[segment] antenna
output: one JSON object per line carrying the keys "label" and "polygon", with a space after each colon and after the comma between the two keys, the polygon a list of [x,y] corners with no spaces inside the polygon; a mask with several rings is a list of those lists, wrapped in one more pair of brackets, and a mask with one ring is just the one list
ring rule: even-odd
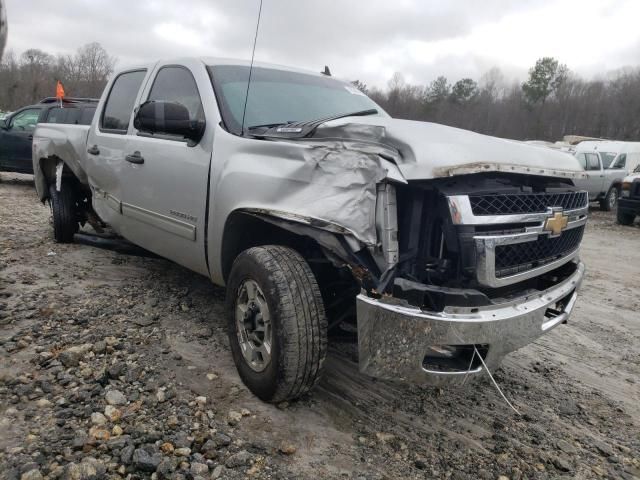
{"label": "antenna", "polygon": [[244,131],[246,111],[251,80],[255,54],[257,40],[259,28],[260,23],[263,0],[260,0],[259,9],[254,40],[251,60],[248,81],[246,92],[245,101],[243,112],[242,121],[242,135],[244,135]]}

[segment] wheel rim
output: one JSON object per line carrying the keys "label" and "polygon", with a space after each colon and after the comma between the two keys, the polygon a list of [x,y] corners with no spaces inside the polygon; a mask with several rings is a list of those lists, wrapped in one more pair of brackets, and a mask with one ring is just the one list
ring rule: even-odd
{"label": "wheel rim", "polygon": [[609,206],[612,210],[616,205],[617,199],[617,191],[613,189],[609,196]]}
{"label": "wheel rim", "polygon": [[242,354],[249,367],[256,372],[261,372],[268,366],[271,360],[272,344],[272,328],[271,319],[265,296],[256,281],[247,279],[242,282],[237,291],[235,314],[237,337]]}

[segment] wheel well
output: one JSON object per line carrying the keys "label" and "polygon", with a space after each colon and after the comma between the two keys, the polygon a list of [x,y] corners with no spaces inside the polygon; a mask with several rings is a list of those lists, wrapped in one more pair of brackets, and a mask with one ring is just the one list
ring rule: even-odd
{"label": "wheel well", "polygon": [[305,259],[316,258],[325,258],[318,244],[312,238],[294,233],[255,216],[241,211],[231,213],[226,222],[223,237],[221,252],[221,261],[223,278],[226,282],[234,261],[241,252],[252,247],[264,245],[278,245],[287,246],[299,252]]}
{"label": "wheel well", "polygon": [[[336,265],[328,259],[324,249],[311,236],[314,232],[314,227],[309,227],[309,235],[295,233],[256,216],[240,211],[232,213],[227,220],[223,236],[221,254],[223,279],[227,282],[234,261],[241,252],[252,247],[264,245],[280,245],[289,247],[299,252],[309,265],[314,274],[319,285],[325,306],[326,314],[329,320],[331,328],[343,321],[355,321],[355,299],[361,288],[360,282],[354,276],[350,267]],[[303,223],[296,226],[304,228]]]}
{"label": "wheel well", "polygon": [[46,181],[47,186],[55,181],[56,171],[56,166],[59,160],[55,157],[51,157],[47,158],[41,158],[39,163],[40,169]]}
{"label": "wheel well", "polygon": [[[46,187],[56,181],[56,167],[59,162],[64,161],[54,155],[53,157],[41,158],[39,164],[39,165],[46,184],[41,187]],[[81,189],[81,185],[79,181],[73,173],[65,163],[63,163],[62,177],[63,181],[71,183],[76,188],[80,191]],[[43,188],[47,192],[45,198],[49,197],[47,188]]]}

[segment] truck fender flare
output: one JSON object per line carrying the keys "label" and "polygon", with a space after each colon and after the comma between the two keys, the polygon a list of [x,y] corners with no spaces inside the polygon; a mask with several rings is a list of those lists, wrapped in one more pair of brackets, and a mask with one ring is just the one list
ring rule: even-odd
{"label": "truck fender flare", "polygon": [[229,257],[227,246],[234,243],[228,236],[230,219],[236,219],[240,217],[251,218],[270,224],[297,237],[308,237],[318,245],[329,260],[337,267],[346,266],[361,273],[362,277],[368,277],[379,274],[375,262],[371,259],[365,244],[360,241],[345,228],[327,221],[297,215],[293,216],[288,213],[265,209],[247,208],[235,210],[228,216],[223,236],[222,260],[223,268],[223,276],[226,278],[232,262]]}

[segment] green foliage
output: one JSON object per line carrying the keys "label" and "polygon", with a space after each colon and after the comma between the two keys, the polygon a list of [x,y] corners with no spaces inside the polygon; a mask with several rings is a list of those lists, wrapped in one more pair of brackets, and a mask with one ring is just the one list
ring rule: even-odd
{"label": "green foliage", "polygon": [[525,99],[529,106],[540,104],[544,105],[549,97],[558,90],[567,79],[569,71],[565,64],[560,64],[554,57],[544,57],[537,60],[535,66],[529,70],[529,79],[521,85]]}
{"label": "green foliage", "polygon": [[443,101],[447,99],[450,93],[451,88],[446,77],[442,76],[438,76],[434,81],[432,81],[427,90],[427,101],[430,103],[438,103]]}
{"label": "green foliage", "polygon": [[455,83],[452,88],[450,96],[450,99],[453,103],[461,105],[466,104],[474,100],[478,96],[479,92],[478,86],[476,82],[470,78],[463,78]]}

